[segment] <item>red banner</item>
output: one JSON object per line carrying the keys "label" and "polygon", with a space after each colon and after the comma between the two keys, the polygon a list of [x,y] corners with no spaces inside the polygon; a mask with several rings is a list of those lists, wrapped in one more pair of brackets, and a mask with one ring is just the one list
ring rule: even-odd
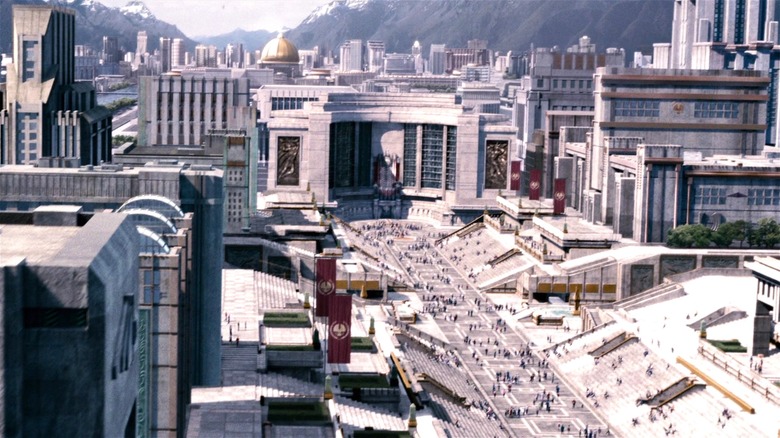
{"label": "red banner", "polygon": [[316,291],[315,316],[329,316],[329,302],[331,297],[335,294],[336,288],[336,258],[316,258],[315,289]]}
{"label": "red banner", "polygon": [[554,180],[553,208],[553,214],[563,214],[565,210],[566,198],[566,178],[558,178]]}
{"label": "red banner", "polygon": [[328,363],[350,363],[351,349],[351,327],[352,305],[352,296],[349,294],[333,294],[330,298],[330,304],[328,329],[327,360]]}
{"label": "red banner", "polygon": [[530,170],[529,197],[530,200],[539,200],[541,192],[541,170]]}
{"label": "red banner", "polygon": [[516,191],[520,190],[521,170],[521,161],[512,161],[510,169],[510,190]]}

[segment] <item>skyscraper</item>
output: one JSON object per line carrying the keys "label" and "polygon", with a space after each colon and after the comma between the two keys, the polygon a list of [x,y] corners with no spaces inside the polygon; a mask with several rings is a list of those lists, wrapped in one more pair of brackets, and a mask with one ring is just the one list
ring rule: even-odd
{"label": "skyscraper", "polygon": [[170,38],[164,37],[160,37],[160,57],[161,73],[165,73],[171,70],[172,64],[172,42]]}
{"label": "skyscraper", "polygon": [[368,63],[368,71],[373,72],[378,72],[382,70],[383,64],[383,59],[385,55],[385,43],[382,41],[370,40],[367,41]]}
{"label": "skyscraper", "polygon": [[136,54],[143,56],[148,52],[147,45],[147,35],[146,31],[139,31],[137,35],[137,41]]}
{"label": "skyscraper", "polygon": [[184,43],[183,39],[179,38],[172,39],[171,48],[171,67],[177,67],[185,65],[185,50]]}
{"label": "skyscraper", "polygon": [[103,62],[106,64],[113,63],[118,63],[120,58],[119,55],[119,48],[118,41],[116,37],[107,36],[103,36],[102,45],[103,45],[101,57]]}
{"label": "skyscraper", "polygon": [[73,10],[60,7],[13,5],[14,33],[14,62],[8,66],[5,107],[0,110],[0,163],[33,164],[41,157],[58,157],[77,158],[81,164],[94,164],[111,160],[111,113],[103,107],[97,106],[94,89],[90,84],[74,82],[75,63],[74,58],[75,14]]}
{"label": "skyscraper", "polygon": [[364,50],[363,41],[359,39],[346,40],[340,47],[340,71],[363,71],[363,52]]}
{"label": "skyscraper", "polygon": [[446,44],[432,44],[430,48],[429,65],[429,69],[430,73],[435,74],[444,74],[446,67],[446,54],[445,52],[446,48]]}
{"label": "skyscraper", "polygon": [[675,0],[674,5],[674,16],[671,43],[654,44],[653,67],[704,70],[755,70],[769,72],[771,81],[767,114],[767,127],[765,140],[767,144],[779,144],[777,124],[778,106],[777,90],[780,85],[777,72],[780,68],[780,49],[778,45],[778,31],[779,11],[774,0],[711,0],[707,1]]}

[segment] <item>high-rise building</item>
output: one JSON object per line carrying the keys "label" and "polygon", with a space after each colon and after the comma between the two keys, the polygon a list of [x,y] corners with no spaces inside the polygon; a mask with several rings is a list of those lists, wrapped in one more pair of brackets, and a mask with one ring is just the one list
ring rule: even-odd
{"label": "high-rise building", "polygon": [[364,50],[363,41],[359,39],[346,40],[340,47],[340,66],[339,70],[344,72],[351,71],[362,71],[364,66]]}
{"label": "high-rise building", "polygon": [[728,68],[728,58],[745,57],[749,58],[757,55],[727,45],[746,45],[764,42],[776,44],[778,40],[778,12],[775,1],[757,0],[714,0],[702,2],[687,0],[677,0],[674,4],[674,18],[670,45],[655,45],[659,48],[668,49],[668,57],[656,52],[659,64],[654,67],[662,67],[661,63],[667,63],[670,68],[691,68],[695,69],[710,68]]}
{"label": "high-rise building", "polygon": [[41,157],[58,157],[77,158],[81,164],[95,164],[111,160],[111,113],[105,107],[97,106],[94,88],[89,83],[75,83],[75,69],[74,43],[75,29],[75,11],[61,7],[13,5],[14,33],[14,62],[8,66],[5,106],[0,111],[0,164],[34,164]]}
{"label": "high-rise building", "polygon": [[164,37],[160,37],[160,57],[161,73],[165,73],[170,71],[172,66],[172,42],[170,38]]}
{"label": "high-rise building", "polygon": [[431,74],[437,75],[444,74],[446,69],[446,54],[445,52],[446,48],[446,44],[432,44],[430,48],[429,63],[429,70]]}
{"label": "high-rise building", "polygon": [[185,65],[185,53],[184,40],[180,38],[174,38],[171,43],[171,67],[180,67]]}
{"label": "high-rise building", "polygon": [[702,70],[754,70],[766,72],[770,75],[769,99],[767,117],[766,144],[780,144],[780,131],[778,127],[778,92],[780,85],[778,74],[780,70],[780,47],[778,43],[778,22],[780,18],[780,11],[775,1],[763,0],[712,0],[708,1],[676,0],[674,4],[674,18],[671,39],[671,43],[654,44],[653,67]]}
{"label": "high-rise building", "polygon": [[102,43],[102,49],[101,58],[104,64],[109,64],[118,63],[120,59],[120,55],[118,41],[116,37],[107,36],[103,36]]}
{"label": "high-rise building", "polygon": [[146,31],[139,31],[137,35],[137,40],[136,55],[144,56],[148,52],[147,43],[147,39],[148,39]]}
{"label": "high-rise building", "polygon": [[368,65],[368,72],[378,72],[382,71],[383,67],[383,61],[385,54],[385,44],[383,41],[369,40],[367,43]]}
{"label": "high-rise building", "polygon": [[422,55],[422,47],[419,41],[415,41],[412,47],[412,55],[415,61],[415,73],[420,74],[425,71],[425,62]]}

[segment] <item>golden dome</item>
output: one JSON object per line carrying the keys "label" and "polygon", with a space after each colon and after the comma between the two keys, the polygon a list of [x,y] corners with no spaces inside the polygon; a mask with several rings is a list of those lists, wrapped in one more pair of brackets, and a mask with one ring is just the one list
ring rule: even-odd
{"label": "golden dome", "polygon": [[298,51],[294,44],[287,40],[281,33],[276,38],[267,43],[263,48],[260,63],[299,63],[300,58],[299,57]]}

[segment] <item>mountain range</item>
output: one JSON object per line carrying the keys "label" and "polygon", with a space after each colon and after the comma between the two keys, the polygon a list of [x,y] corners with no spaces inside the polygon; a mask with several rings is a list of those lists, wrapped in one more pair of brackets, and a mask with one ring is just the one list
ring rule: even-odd
{"label": "mountain range", "polygon": [[[286,37],[300,48],[311,48],[316,45],[326,53],[330,51],[338,55],[338,48],[346,39],[381,40],[385,42],[387,52],[409,52],[414,41],[420,41],[425,48],[435,43],[443,43],[450,47],[466,47],[467,41],[473,39],[487,40],[489,48],[501,51],[525,52],[533,45],[540,47],[566,47],[576,44],[580,36],[587,35],[600,51],[608,47],[625,48],[629,57],[634,50],[652,54],[652,43],[670,41],[674,0],[333,0],[314,11],[296,27],[286,33]],[[11,4],[63,4],[76,10],[76,44],[89,44],[99,50],[104,35],[117,36],[120,47],[131,51],[135,49],[137,31],[146,29],[148,36],[148,51],[154,50],[159,45],[159,37],[184,38],[187,50],[192,51],[196,42],[186,36],[175,26],[157,19],[140,0],[132,0],[123,8],[110,8],[95,0],[0,0],[0,52],[11,53]],[[193,38],[199,42],[223,47],[228,43],[243,43],[248,50],[261,49],[275,34],[263,30],[249,31],[238,29],[228,34]]]}
{"label": "mountain range", "polygon": [[408,52],[416,39],[426,47],[433,43],[443,43],[450,47],[466,47],[467,41],[473,39],[487,40],[489,48],[502,51],[527,51],[532,44],[538,47],[566,47],[576,44],[580,36],[587,35],[600,51],[608,47],[625,48],[627,52],[640,51],[650,55],[653,43],[670,41],[674,0],[336,0],[316,10],[298,26],[287,34],[287,38],[304,48],[316,45],[338,54],[338,47],[345,39],[381,40],[385,42],[387,52]]}
{"label": "mountain range", "polygon": [[119,47],[126,51],[135,51],[138,31],[143,30],[147,32],[147,48],[150,52],[159,47],[159,37],[181,38],[185,39],[185,46],[192,50],[196,43],[181,32],[176,26],[157,19],[141,1],[135,0],[129,1],[126,6],[119,8],[108,7],[95,0],[0,0],[0,53],[12,53],[11,39],[13,26],[12,15],[12,4],[52,4],[65,6],[74,10],[76,14],[76,44],[87,44],[99,51],[102,47],[102,36],[117,36]]}

